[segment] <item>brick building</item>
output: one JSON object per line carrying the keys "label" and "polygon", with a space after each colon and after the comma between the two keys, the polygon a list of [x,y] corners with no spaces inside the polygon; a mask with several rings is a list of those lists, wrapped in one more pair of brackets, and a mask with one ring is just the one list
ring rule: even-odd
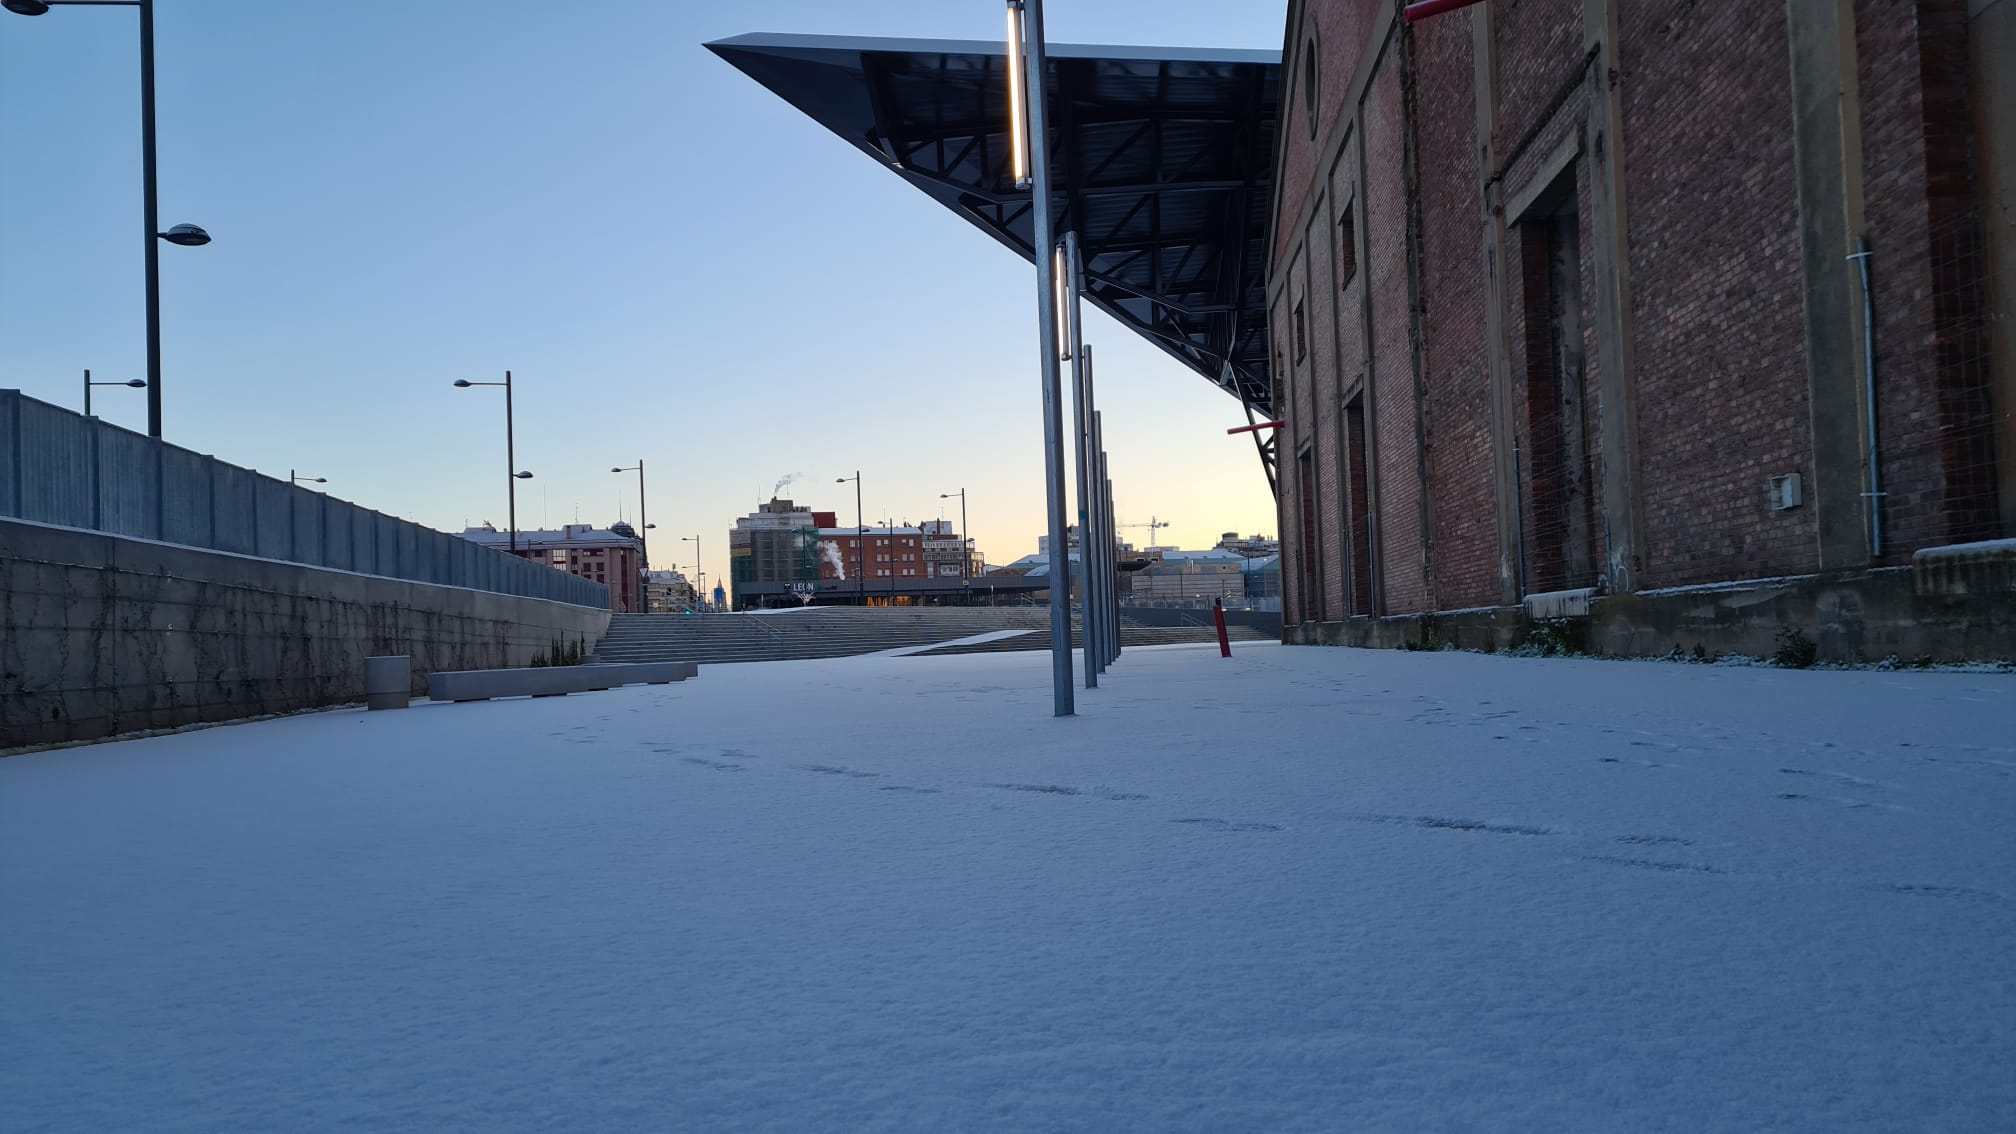
{"label": "brick building", "polygon": [[518,531],[513,552],[511,534],[488,525],[466,529],[461,537],[608,586],[611,610],[618,613],[640,613],[645,611],[640,540],[627,524],[618,523],[605,530],[586,524],[565,525],[561,530]]}
{"label": "brick building", "polygon": [[2016,534],[2016,442],[2006,289],[2016,185],[2009,174],[2013,0],[1800,0],[1762,5],[1660,0],[1491,0],[1407,24],[1394,0],[1291,0],[1286,28],[1268,278],[1286,621],[1309,640],[1378,640],[1378,617],[1510,605],[1541,593],[1622,594],[1717,582],[1910,568],[1916,551]]}
{"label": "brick building", "polygon": [[821,547],[819,579],[830,581],[866,578],[871,585],[879,582],[885,585],[891,580],[913,582],[930,576],[924,550],[925,534],[921,528],[909,526],[870,526],[865,528],[826,526],[817,531]]}

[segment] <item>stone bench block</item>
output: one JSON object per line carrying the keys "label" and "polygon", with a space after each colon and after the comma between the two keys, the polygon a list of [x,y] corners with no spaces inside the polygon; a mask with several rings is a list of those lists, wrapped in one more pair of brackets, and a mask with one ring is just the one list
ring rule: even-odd
{"label": "stone bench block", "polygon": [[437,701],[472,701],[511,696],[556,696],[576,692],[607,689],[621,683],[599,666],[561,666],[532,668],[434,672],[428,678],[430,699]]}
{"label": "stone bench block", "polygon": [[599,671],[612,676],[616,685],[644,683],[661,684],[683,681],[698,676],[698,664],[692,661],[666,662],[601,663],[582,667]]}

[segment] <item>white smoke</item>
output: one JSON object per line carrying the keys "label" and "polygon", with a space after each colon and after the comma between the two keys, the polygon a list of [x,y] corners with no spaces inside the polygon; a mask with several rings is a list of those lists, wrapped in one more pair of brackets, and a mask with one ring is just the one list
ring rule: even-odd
{"label": "white smoke", "polygon": [[833,566],[840,581],[846,581],[846,575],[844,566],[837,542],[831,541],[822,541],[821,546],[822,557]]}
{"label": "white smoke", "polygon": [[772,499],[780,498],[782,490],[804,475],[801,471],[786,474],[778,480],[773,488]]}

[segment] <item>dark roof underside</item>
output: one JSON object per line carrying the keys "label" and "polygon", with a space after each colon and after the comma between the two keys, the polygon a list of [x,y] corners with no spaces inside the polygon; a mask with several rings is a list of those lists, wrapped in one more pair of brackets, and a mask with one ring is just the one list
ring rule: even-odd
{"label": "dark roof underside", "polygon": [[[1050,45],[1048,54],[1052,169],[1058,230],[1076,229],[1084,252],[1088,300],[1241,400],[1255,413],[1273,417],[1265,307],[1265,263],[1278,99],[1278,58],[1274,53]],[[997,43],[750,35],[708,44],[709,49],[930,196],[1029,259],[1034,245],[1030,193],[1014,189],[1008,168],[1005,53]]]}

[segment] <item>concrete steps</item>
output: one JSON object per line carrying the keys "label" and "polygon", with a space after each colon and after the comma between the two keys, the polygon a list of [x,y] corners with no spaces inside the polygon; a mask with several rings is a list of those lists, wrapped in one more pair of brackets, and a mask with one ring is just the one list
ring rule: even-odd
{"label": "concrete steps", "polygon": [[[1211,627],[1153,627],[1129,625],[1123,622],[1121,633],[1122,648],[1177,644],[1216,643],[1215,629]],[[923,651],[914,656],[945,656],[961,654],[1003,652],[1022,650],[1049,650],[1053,639],[1050,631],[1046,629],[992,642],[958,645]],[[1232,625],[1228,630],[1228,640],[1236,644],[1242,642],[1270,642],[1276,639],[1250,627]],[[1082,649],[1083,639],[1079,628],[1073,627],[1072,640],[1073,649]]]}
{"label": "concrete steps", "polygon": [[[1042,608],[977,608],[869,609],[832,607],[772,615],[724,614],[693,616],[667,615],[616,615],[592,658],[598,662],[685,661],[709,664],[851,656],[898,648],[926,646],[1002,630],[1026,630],[1032,632],[970,647],[954,647],[946,653],[1043,649],[1049,648],[1049,610]],[[1210,627],[1159,628],[1134,625],[1123,619],[1123,646],[1214,640]],[[1234,627],[1235,641],[1263,638],[1242,627]]]}

